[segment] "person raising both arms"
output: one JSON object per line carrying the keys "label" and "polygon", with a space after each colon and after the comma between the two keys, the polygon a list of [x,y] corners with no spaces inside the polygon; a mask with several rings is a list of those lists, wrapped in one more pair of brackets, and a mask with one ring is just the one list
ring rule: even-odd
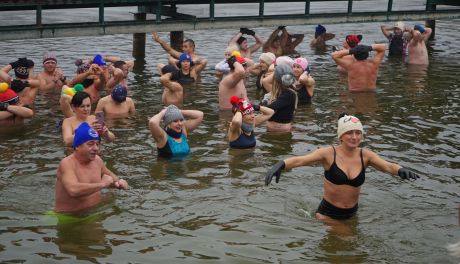
{"label": "person raising both arms", "polygon": [[246,61],[244,58],[232,56],[227,60],[227,62],[230,68],[230,72],[220,81],[219,86],[218,98],[219,102],[219,110],[228,110],[233,109],[229,99],[233,96],[237,96],[243,98],[247,98],[247,91],[244,82],[244,78],[246,72],[243,65]]}
{"label": "person raising both arms", "polygon": [[[149,120],[149,127],[156,144],[159,156],[161,157],[168,158],[188,155],[190,153],[190,149],[188,141],[188,136],[202,121],[204,116],[202,111],[194,110],[181,110],[174,105],[169,105]],[[159,124],[163,121],[163,127]]]}
{"label": "person raising both arms", "polygon": [[314,91],[315,81],[309,73],[309,66],[308,61],[304,58],[300,57],[295,59],[292,67],[295,79],[294,85],[294,89],[297,93],[298,99],[299,104],[307,104],[311,103]]}
{"label": "person raising both arms", "polygon": [[[342,50],[333,52],[332,57],[336,63],[347,71],[348,75],[348,90],[354,92],[367,92],[376,90],[376,82],[380,64],[384,57],[385,53],[385,44],[373,44],[372,46],[358,45],[349,50],[344,49]],[[367,59],[370,51],[375,51],[376,53],[373,59]],[[356,61],[352,61],[346,58],[347,55],[353,55]]]}
{"label": "person raising both arms", "polygon": [[161,45],[161,46],[172,58],[169,59],[169,64],[176,66],[178,61],[183,53],[189,54],[192,60],[194,65],[200,65],[200,68],[196,72],[199,77],[201,72],[206,66],[208,62],[206,59],[202,58],[196,54],[195,49],[195,42],[191,39],[187,39],[183,42],[182,49],[182,53],[174,49],[168,44],[160,38],[157,32],[152,32],[152,36],[153,40]]}
{"label": "person raising both arms", "polygon": [[433,29],[426,27],[421,26],[423,25],[416,24],[410,32],[410,39],[408,45],[408,57],[407,62],[408,64],[425,65],[429,64],[428,52],[426,47],[426,43],[431,35]]}
{"label": "person raising both arms", "polygon": [[[240,31],[233,36],[229,42],[228,45],[229,46],[237,45],[239,47],[239,51],[242,57],[246,59],[251,60],[251,55],[255,52],[262,46],[263,42],[262,38],[252,30],[251,30],[247,28],[240,28]],[[243,37],[243,35],[249,35],[253,37],[256,41],[255,45],[249,46],[247,38]],[[252,65],[252,63],[249,64]]]}
{"label": "person raising both arms", "polygon": [[363,138],[363,126],[359,119],[354,116],[341,114],[338,121],[337,135],[340,142],[338,146],[323,147],[302,156],[292,157],[278,162],[268,172],[265,179],[265,185],[269,185],[274,176],[278,184],[282,171],[291,169],[302,166],[308,166],[316,164],[321,164],[324,168],[323,198],[316,212],[316,218],[327,223],[334,223],[334,221],[348,219],[354,216],[358,209],[358,204],[361,188],[365,180],[365,171],[366,167],[371,166],[380,171],[394,175],[398,175],[401,179],[408,180],[420,178],[417,174],[408,169],[382,159],[379,155],[368,149],[359,148]]}
{"label": "person raising both arms", "polygon": [[311,48],[318,49],[320,49],[321,50],[326,48],[326,41],[333,39],[335,36],[335,34],[327,32],[326,28],[323,26],[319,24],[318,24],[315,29],[315,34],[314,38],[310,43]]}

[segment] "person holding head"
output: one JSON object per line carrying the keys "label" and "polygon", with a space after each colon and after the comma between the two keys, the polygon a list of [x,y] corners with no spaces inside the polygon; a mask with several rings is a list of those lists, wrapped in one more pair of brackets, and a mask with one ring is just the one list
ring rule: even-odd
{"label": "person holding head", "polygon": [[293,69],[293,73],[295,78],[294,85],[294,90],[297,92],[298,102],[302,104],[306,104],[310,103],[313,96],[315,81],[309,73],[309,66],[308,61],[304,58],[300,57],[295,59],[292,67]]}
{"label": "person holding head", "polygon": [[42,91],[53,90],[61,89],[66,83],[66,77],[63,72],[61,68],[57,67],[57,58],[55,53],[50,51],[46,51],[43,56],[43,71],[38,74],[38,79],[41,80],[41,86],[38,88]]}
{"label": "person holding head", "polygon": [[321,164],[324,168],[324,173],[323,198],[316,212],[316,218],[325,222],[332,223],[336,220],[348,219],[352,217],[356,214],[358,207],[358,203],[361,187],[365,180],[365,171],[366,167],[371,166],[383,172],[398,176],[405,180],[416,179],[420,177],[417,174],[397,164],[383,160],[379,155],[368,149],[359,148],[359,146],[363,138],[363,127],[361,121],[354,116],[341,114],[338,121],[337,135],[340,142],[338,146],[323,147],[305,155],[296,157],[292,157],[278,162],[268,172],[265,179],[265,185],[269,185],[275,176],[277,184],[282,171],[291,169],[302,166],[308,166],[316,164]]}
{"label": "person holding head", "polygon": [[261,82],[264,90],[267,92],[264,96],[261,103],[265,105],[267,105],[270,100],[272,88],[274,83],[274,75],[276,66],[281,65],[286,65],[292,68],[294,61],[291,57],[287,56],[279,56],[281,57],[277,57],[269,67],[263,78],[260,79]]}
{"label": "person holding head", "polygon": [[310,45],[312,48],[319,49],[325,49],[326,47],[326,41],[333,39],[335,36],[336,35],[332,33],[328,33],[325,27],[319,24],[318,24],[315,29],[315,34],[314,38],[311,42]]}
{"label": "person holding head", "polygon": [[225,59],[219,62],[215,65],[215,74],[217,78],[217,79],[221,80],[224,76],[230,73],[230,67],[227,62],[228,59],[232,56],[241,57],[241,53],[238,51],[238,47],[236,45],[232,45],[227,47],[224,52]]}
{"label": "person holding head", "polygon": [[106,79],[107,81],[105,89],[109,93],[111,93],[113,88],[119,84],[127,88],[128,88],[128,76],[129,72],[133,69],[134,65],[134,61],[125,61],[116,56],[105,56],[104,58],[107,62],[111,63],[106,67],[107,69]]}
{"label": "person holding head", "polygon": [[231,56],[227,61],[230,68],[230,72],[220,81],[219,86],[219,110],[228,110],[232,109],[232,105],[230,103],[230,99],[233,95],[243,98],[247,98],[247,91],[244,83],[244,79],[246,71],[243,65],[246,63],[246,59],[241,57]]}
{"label": "person holding head", "polygon": [[405,56],[407,43],[404,37],[403,38],[403,33],[406,31],[404,23],[401,21],[397,21],[394,26],[395,27],[388,27],[385,25],[381,25],[381,30],[384,35],[389,41],[389,56],[397,56],[401,57]]}
{"label": "person holding head", "polygon": [[423,65],[429,65],[428,52],[426,47],[426,43],[431,35],[433,29],[418,24],[413,27],[410,31],[410,39],[408,45],[408,58],[407,60],[408,64]]}
{"label": "person holding head", "polygon": [[[280,26],[274,30],[267,41],[263,45],[263,52],[271,52],[276,55],[276,57],[287,55],[296,54],[295,48],[302,42],[304,38],[304,34],[291,34],[286,30],[286,26]],[[281,35],[279,34],[281,31]]]}
{"label": "person holding head", "polygon": [[269,120],[267,124],[267,131],[288,132],[292,130],[292,123],[297,105],[298,101],[297,92],[292,88],[295,81],[294,73],[292,67],[287,64],[279,64],[277,63],[274,74],[268,77],[272,79],[272,88],[268,102],[264,102],[267,106],[275,111],[274,115]]}
{"label": "person holding head", "polygon": [[[247,99],[241,98],[237,96],[232,96],[230,99],[231,104],[233,105],[232,110],[234,115],[231,122],[227,135],[229,142],[231,148],[244,149],[251,148],[255,147],[256,143],[256,139],[254,133],[254,128],[259,125],[266,121],[274,114],[274,110],[264,106],[254,105],[250,104]],[[258,111],[262,114],[256,116],[253,111]]]}
{"label": "person holding head", "polygon": [[7,125],[14,124],[23,123],[24,119],[32,117],[34,113],[30,108],[22,106],[20,102],[19,96],[12,90],[6,82],[2,82],[0,85],[0,125]]}
{"label": "person holding head", "polygon": [[[361,92],[376,91],[376,82],[380,64],[384,57],[385,53],[385,44],[373,44],[372,46],[358,45],[349,50],[343,49],[332,53],[332,57],[336,63],[347,71],[348,75],[348,90],[354,92]],[[373,59],[367,59],[370,51],[375,51],[376,53]],[[352,61],[346,58],[347,55],[353,55],[356,61]]]}
{"label": "person holding head", "polygon": [[[31,76],[33,76],[34,62],[31,60],[24,57],[17,60],[5,66],[1,69],[2,73],[0,76],[3,81],[9,84],[12,90],[16,92],[19,97],[21,102],[24,106],[33,107],[38,90],[41,85],[41,80],[32,79]],[[15,75],[14,79],[9,76],[9,71],[14,70]]]}
{"label": "person holding head", "polygon": [[267,88],[267,87],[264,86],[263,81],[267,76],[273,73],[274,69],[275,68],[271,67],[274,63],[276,59],[276,55],[271,52],[264,52],[266,53],[262,53],[259,57],[259,62],[254,64],[252,67],[248,68],[248,69],[252,74],[257,75],[256,83],[257,91],[262,91],[265,93],[267,93],[271,91],[271,86]]}
{"label": "person holding head", "polygon": [[[181,110],[174,105],[169,105],[149,120],[149,126],[151,133],[155,140],[159,156],[167,158],[189,155],[190,149],[187,138],[189,133],[193,131],[203,120],[203,112],[196,110]],[[159,124],[163,119],[163,127]]]}
{"label": "person holding head", "polygon": [[104,123],[100,123],[96,120],[95,116],[90,114],[91,112],[91,98],[89,94],[85,92],[77,92],[72,98],[70,103],[73,111],[74,115],[63,120],[62,127],[63,141],[66,146],[71,146],[74,141],[75,134],[75,130],[81,123],[86,122],[92,126],[98,133],[98,134],[103,136],[106,141],[110,142],[115,139],[115,135],[106,127]]}
{"label": "person holding head", "polygon": [[[262,38],[252,30],[251,30],[247,28],[240,28],[240,31],[232,37],[228,44],[228,46],[230,46],[237,45],[241,54],[241,57],[246,59],[251,60],[251,55],[255,52],[262,46],[263,42]],[[249,46],[248,43],[247,38],[243,37],[243,35],[249,35],[253,37],[256,41],[255,45]]]}
{"label": "person holding head", "polygon": [[[358,45],[361,41],[362,39],[362,35],[356,35],[352,34],[346,36],[342,44],[343,49],[349,50],[353,48]],[[353,55],[347,55],[343,57],[343,60],[347,60],[351,62],[355,62],[356,60]],[[337,65],[337,68],[340,73],[348,74],[347,73],[347,72],[344,68],[339,65]]]}
{"label": "person holding head", "polygon": [[[103,90],[107,80],[107,77],[103,68],[106,65],[104,60],[101,59],[97,56],[95,56],[96,60],[83,60],[79,59],[74,63],[77,67],[77,74],[68,84],[71,88],[77,84],[82,84],[84,87],[84,91],[90,95],[92,102],[97,102],[100,98],[100,92]],[[97,63],[92,63],[95,61]]]}
{"label": "person holding head", "polygon": [[75,130],[75,136],[73,139],[72,146],[75,152],[61,160],[57,172],[55,192],[55,212],[60,213],[69,213],[73,214],[85,212],[89,209],[93,208],[101,202],[101,189],[108,188],[128,189],[128,183],[124,180],[118,177],[105,166],[103,160],[98,156],[100,143],[101,139],[98,133],[86,122],[82,122]]}
{"label": "person holding head", "polygon": [[133,115],[135,112],[135,108],[134,101],[129,97],[127,97],[127,88],[121,84],[117,84],[112,90],[111,94],[100,99],[98,102],[95,112],[104,112],[105,116],[111,115],[120,116]]}
{"label": "person holding head", "polygon": [[176,66],[177,64],[177,60],[180,60],[180,56],[184,53],[189,54],[192,59],[194,65],[201,65],[196,71],[198,77],[207,64],[208,61],[196,54],[195,49],[195,42],[191,39],[186,39],[183,43],[182,48],[182,52],[177,51],[164,41],[159,36],[157,32],[152,32],[152,36],[153,40],[161,45],[161,46],[172,58],[168,59],[170,64]]}

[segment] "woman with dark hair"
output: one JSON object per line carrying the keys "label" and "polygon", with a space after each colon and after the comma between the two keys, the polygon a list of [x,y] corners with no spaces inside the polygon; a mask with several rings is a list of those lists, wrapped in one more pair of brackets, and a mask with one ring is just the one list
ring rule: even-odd
{"label": "woman with dark hair", "polygon": [[334,223],[334,220],[348,219],[354,216],[357,211],[361,187],[365,180],[365,171],[366,167],[371,166],[380,171],[400,176],[403,180],[420,178],[417,174],[397,164],[383,160],[379,155],[368,149],[359,148],[359,146],[363,138],[363,127],[359,119],[351,115],[341,114],[338,121],[337,135],[340,142],[338,146],[332,146],[320,148],[303,156],[293,157],[280,161],[267,173],[265,180],[265,185],[269,184],[275,176],[278,183],[282,171],[302,166],[307,166],[315,164],[321,164],[324,168],[324,187],[323,198],[316,212],[316,218],[329,223]]}
{"label": "woman with dark hair", "polygon": [[91,112],[91,98],[89,94],[85,92],[78,92],[71,98],[71,107],[74,113],[72,117],[65,118],[62,124],[62,131],[64,144],[67,146],[71,146],[73,143],[75,130],[81,123],[86,122],[92,126],[99,134],[102,137],[109,142],[113,141],[115,138],[114,134],[107,128],[103,122],[97,121],[95,116],[90,114]]}

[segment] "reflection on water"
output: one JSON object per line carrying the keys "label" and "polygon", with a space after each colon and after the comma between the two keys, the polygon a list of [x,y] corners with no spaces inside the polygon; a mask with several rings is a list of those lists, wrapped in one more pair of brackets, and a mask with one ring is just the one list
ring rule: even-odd
{"label": "reflection on water", "polygon": [[[409,66],[399,61],[385,59],[380,67],[376,93],[348,93],[344,76],[338,73],[328,50],[317,53],[309,48],[313,27],[292,25],[288,30],[308,34],[297,51],[308,58],[317,85],[312,104],[298,107],[292,133],[270,133],[263,126],[256,129],[257,148],[250,150],[229,149],[226,136],[231,113],[218,111],[217,88],[213,65],[222,59],[222,52],[234,31],[228,30],[185,32],[185,36],[196,41],[199,54],[210,60],[199,84],[185,88],[184,108],[202,110],[205,114],[204,122],[190,135],[191,154],[179,160],[169,161],[157,157],[157,151],[147,125],[150,117],[161,110],[161,89],[155,67],[157,62],[166,62],[167,57],[159,46],[148,39],[146,61],[136,61],[134,72],[129,75],[129,95],[136,101],[137,115],[129,119],[107,118],[107,124],[117,137],[116,142],[104,144],[104,160],[109,168],[130,182],[131,189],[125,192],[112,190],[117,199],[110,202],[114,212],[94,223],[78,225],[41,225],[37,219],[54,204],[54,184],[58,162],[67,154],[55,124],[63,118],[58,105],[59,92],[39,94],[36,102],[37,116],[20,127],[0,127],[0,262],[47,263],[49,255],[64,262],[141,263],[201,262],[205,259],[223,263],[363,263],[380,262],[415,263],[455,263],[443,246],[458,240],[460,235],[456,212],[460,198],[458,188],[460,163],[458,159],[460,137],[459,112],[460,90],[456,73],[460,67],[457,21],[437,21],[438,33],[435,41],[429,43],[430,65],[425,69]],[[344,223],[349,230],[347,235],[335,232],[326,225],[307,216],[315,211],[322,196],[322,167],[299,168],[283,173],[279,183],[264,188],[263,180],[268,169],[279,160],[294,155],[302,155],[317,148],[337,143],[336,134],[337,115],[341,112],[356,114],[363,120],[365,131],[364,144],[383,156],[415,170],[423,177],[415,182],[403,182],[396,178],[370,169],[361,193],[359,216],[354,223]],[[75,72],[73,61],[79,57],[101,53],[131,58],[132,37],[127,34],[94,38],[74,38],[0,42],[3,53],[0,66],[25,55],[35,61],[38,69],[44,50],[53,49],[58,55],[58,64],[69,77]],[[386,42],[377,23],[329,25],[327,30],[337,35],[329,44],[339,46],[345,36],[359,28],[365,36],[363,43]],[[252,77],[247,80],[248,95],[253,102],[260,98]],[[273,28],[259,28],[255,31],[265,38],[272,32]]]}

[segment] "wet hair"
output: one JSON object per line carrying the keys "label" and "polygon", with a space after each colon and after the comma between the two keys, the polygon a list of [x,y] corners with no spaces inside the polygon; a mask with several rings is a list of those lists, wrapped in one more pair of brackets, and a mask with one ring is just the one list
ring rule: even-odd
{"label": "wet hair", "polygon": [[195,48],[195,42],[191,39],[187,39],[183,42],[186,43],[188,43],[192,45],[193,48]]}
{"label": "wet hair", "polygon": [[119,61],[117,61],[113,63],[113,65],[116,69],[117,68],[121,69],[122,66],[126,64],[126,62],[121,60]]}
{"label": "wet hair", "polygon": [[79,92],[78,92],[73,96],[70,104],[75,107],[80,107],[82,104],[84,99],[89,98],[91,99],[89,94],[83,91]]}

